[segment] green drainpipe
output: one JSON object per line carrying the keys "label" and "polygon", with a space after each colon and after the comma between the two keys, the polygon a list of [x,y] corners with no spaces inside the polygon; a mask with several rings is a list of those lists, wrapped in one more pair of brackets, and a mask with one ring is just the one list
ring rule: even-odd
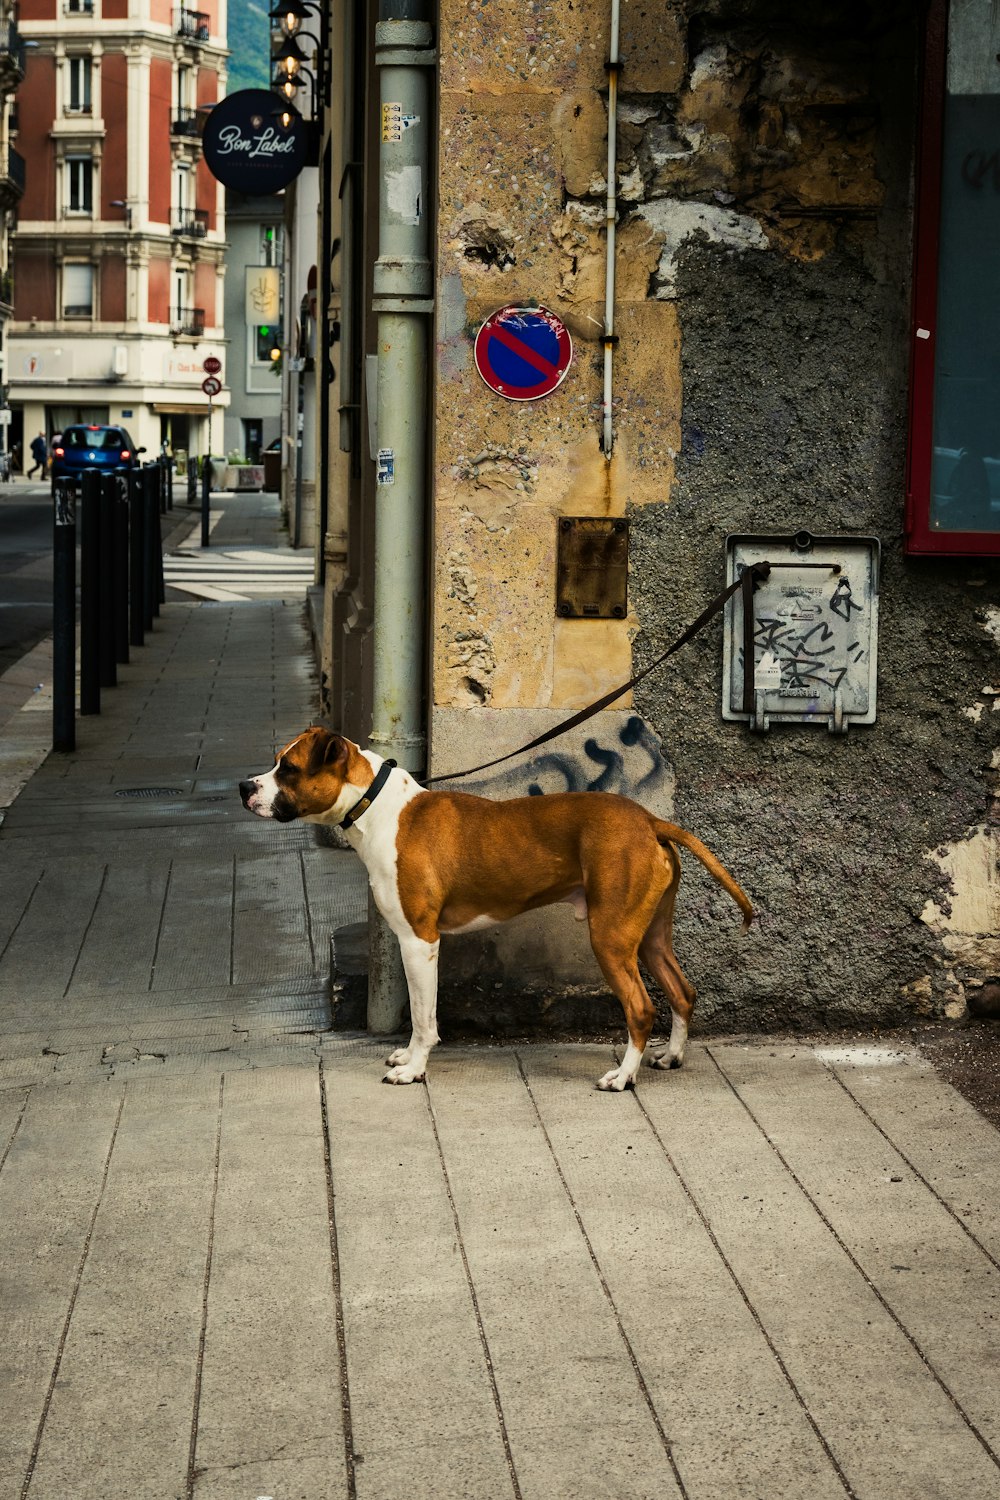
{"label": "green drainpipe", "polygon": [[[430,196],[431,70],[436,63],[430,22],[412,17],[427,8],[410,0],[383,0],[375,38],[375,55],[380,81],[379,135],[380,139],[379,254],[374,271],[374,310],[377,315],[378,414],[373,651],[373,719],[369,748],[419,775],[426,769],[426,734],[424,712],[427,599],[426,564],[429,400],[428,356],[433,299]],[[377,911],[370,904],[368,1030],[384,1035],[399,1030],[406,1001],[406,985],[396,940]]]}

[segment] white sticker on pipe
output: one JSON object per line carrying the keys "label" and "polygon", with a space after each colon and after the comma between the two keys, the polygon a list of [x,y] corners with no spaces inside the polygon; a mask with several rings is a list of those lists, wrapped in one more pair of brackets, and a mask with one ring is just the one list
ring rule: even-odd
{"label": "white sticker on pipe", "polygon": [[929,329],[917,327],[916,332],[916,338],[925,340],[930,338],[931,334]]}
{"label": "white sticker on pipe", "polygon": [[377,464],[376,481],[378,486],[394,485],[394,478],[395,454],[393,449],[387,448],[379,448],[376,460]]}
{"label": "white sticker on pipe", "polygon": [[422,175],[420,166],[413,165],[386,173],[387,207],[390,213],[402,223],[415,226],[420,223],[421,213]]}

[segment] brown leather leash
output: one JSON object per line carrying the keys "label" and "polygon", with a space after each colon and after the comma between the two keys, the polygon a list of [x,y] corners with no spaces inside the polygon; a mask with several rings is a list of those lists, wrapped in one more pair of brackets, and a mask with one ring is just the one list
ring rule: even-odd
{"label": "brown leather leash", "polygon": [[754,632],[753,593],[757,585],[767,579],[771,570],[770,562],[760,561],[745,568],[740,577],[717,596],[702,613],[661,655],[629,680],[518,749],[489,761],[462,771],[423,779],[420,784],[426,786],[439,782],[457,780],[494,767],[537,748],[567,732],[603,710],[635,686],[687,643],[719,612],[737,591],[742,591],[744,651],[743,712],[752,713],[754,708]]}

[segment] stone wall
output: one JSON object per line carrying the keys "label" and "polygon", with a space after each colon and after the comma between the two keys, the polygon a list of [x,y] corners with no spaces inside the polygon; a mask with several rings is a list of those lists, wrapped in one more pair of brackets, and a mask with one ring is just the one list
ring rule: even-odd
{"label": "stone wall", "polygon": [[[511,711],[526,740],[544,717],[591,700],[657,654],[721,587],[727,532],[875,534],[883,548],[878,722],[838,739],[815,727],[757,735],[720,720],[721,628],[717,623],[637,691],[634,719],[662,743],[663,782],[677,818],[713,846],[753,896],[761,921],[740,939],[727,901],[690,865],[679,905],[678,952],[700,992],[699,1023],[718,1026],[889,1024],[916,1013],[962,1014],[969,989],[1000,969],[992,794],[1000,585],[992,564],[907,561],[902,552],[917,25],[909,4],[814,4],[806,10],[748,0],[659,8],[625,0],[622,13],[615,454],[608,465],[599,448],[607,108],[605,7],[446,2],[442,7],[442,86],[432,751],[442,763],[485,758],[496,735],[482,709]],[[472,337],[497,306],[534,298],[561,314],[575,336],[576,364],[561,388],[541,403],[505,404],[485,389],[471,365]],[[623,622],[558,621],[554,614],[555,518],[562,513],[631,516],[630,616]],[[505,989],[519,984],[515,956],[482,947]],[[554,918],[548,939],[554,953],[568,940]]]}

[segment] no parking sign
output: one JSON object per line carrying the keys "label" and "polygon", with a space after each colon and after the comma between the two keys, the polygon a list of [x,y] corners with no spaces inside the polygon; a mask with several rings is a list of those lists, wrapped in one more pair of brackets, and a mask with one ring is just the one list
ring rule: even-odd
{"label": "no parking sign", "polygon": [[565,377],[572,359],[572,342],[568,330],[559,318],[544,307],[524,307],[508,306],[499,310],[484,322],[477,335],[474,348],[476,367],[486,384],[504,399],[522,401],[534,400],[552,393]]}

